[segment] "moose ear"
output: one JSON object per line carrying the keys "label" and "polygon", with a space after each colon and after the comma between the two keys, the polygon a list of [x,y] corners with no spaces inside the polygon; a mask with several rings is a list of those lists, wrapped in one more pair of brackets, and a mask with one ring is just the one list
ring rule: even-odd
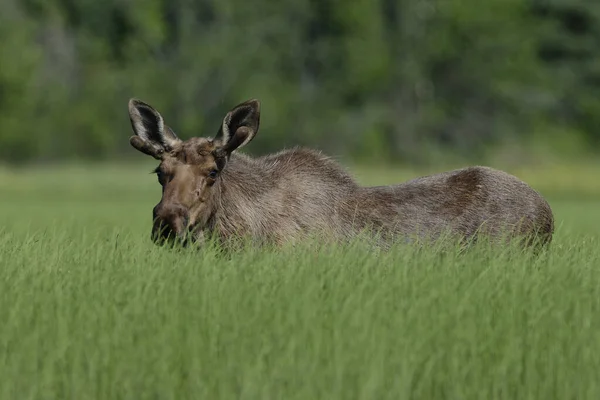
{"label": "moose ear", "polygon": [[255,99],[251,99],[234,107],[225,117],[220,130],[215,139],[220,140],[223,146],[222,150],[229,154],[235,150],[249,143],[254,137],[259,129],[260,117],[260,102]]}
{"label": "moose ear", "polygon": [[135,135],[130,138],[130,144],[135,148],[144,153],[159,159],[164,152],[172,149],[175,145],[181,141],[172,130],[172,129],[165,125],[162,117],[159,112],[149,105],[137,99],[130,99],[128,106],[131,125]]}

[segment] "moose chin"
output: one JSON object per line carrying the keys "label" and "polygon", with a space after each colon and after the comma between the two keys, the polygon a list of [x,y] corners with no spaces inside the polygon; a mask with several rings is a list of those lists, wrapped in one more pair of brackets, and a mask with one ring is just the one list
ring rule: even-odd
{"label": "moose chin", "polygon": [[246,236],[259,242],[280,244],[317,234],[336,239],[350,239],[366,232],[376,242],[388,244],[396,240],[405,241],[415,238],[437,239],[448,233],[462,239],[473,239],[482,235],[494,241],[518,238],[526,245],[543,246],[551,242],[554,229],[553,213],[545,199],[528,185],[514,176],[488,167],[475,166],[417,178],[397,185],[368,187],[360,186],[346,170],[329,157],[316,150],[301,148],[294,148],[255,158],[237,151],[251,141],[259,131],[260,103],[254,99],[238,104],[226,114],[217,133],[209,137],[197,137],[181,140],[151,105],[132,98],[129,102],[129,115],[134,134],[129,142],[135,149],[160,161],[155,171],[162,190],[161,200],[153,209],[152,239],[157,242],[201,243],[206,235],[214,236],[222,242]]}

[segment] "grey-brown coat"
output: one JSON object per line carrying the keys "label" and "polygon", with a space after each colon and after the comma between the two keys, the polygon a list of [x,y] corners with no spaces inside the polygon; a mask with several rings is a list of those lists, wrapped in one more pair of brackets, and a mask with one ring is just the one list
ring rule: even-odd
{"label": "grey-brown coat", "polygon": [[340,166],[330,158],[315,150],[296,148],[254,159],[235,151],[253,140],[259,128],[260,106],[258,100],[250,100],[235,107],[226,115],[218,132],[213,138],[195,137],[182,142],[165,123],[161,115],[148,104],[132,99],[129,103],[130,118],[135,135],[130,138],[131,146],[161,161],[156,171],[163,190],[162,198],[153,211],[152,239],[160,243],[169,238],[192,238],[198,241],[207,233],[224,241],[235,238],[247,237],[263,242],[281,243],[315,234],[335,238],[351,238],[363,232],[376,234],[379,241],[389,243],[393,240],[407,241],[416,238],[436,239],[446,232],[462,238],[474,238],[481,232],[493,239],[507,236],[541,240],[542,244],[551,241],[554,229],[553,214],[548,204],[541,195],[516,177],[491,168],[476,166],[419,178],[392,186],[362,187]]}

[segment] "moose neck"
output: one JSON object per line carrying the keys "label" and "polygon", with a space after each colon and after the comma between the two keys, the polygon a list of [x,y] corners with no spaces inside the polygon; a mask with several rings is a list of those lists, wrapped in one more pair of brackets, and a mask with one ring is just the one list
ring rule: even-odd
{"label": "moose neck", "polygon": [[243,154],[232,153],[222,173],[222,178],[218,182],[218,187],[222,202],[226,202],[243,200],[254,200],[269,188],[269,172],[267,166],[255,159]]}
{"label": "moose neck", "polygon": [[269,172],[268,167],[248,156],[236,153],[232,154],[225,167],[220,178],[216,183],[211,200],[213,212],[207,225],[209,230],[214,230],[219,236],[226,237],[231,235],[245,232],[250,233],[262,214],[268,212],[268,204],[260,200],[273,184],[269,179]]}

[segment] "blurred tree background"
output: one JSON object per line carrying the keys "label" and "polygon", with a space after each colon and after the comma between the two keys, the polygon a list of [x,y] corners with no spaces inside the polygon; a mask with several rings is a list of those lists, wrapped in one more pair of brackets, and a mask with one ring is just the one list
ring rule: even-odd
{"label": "blurred tree background", "polygon": [[336,156],[367,162],[431,163],[453,157],[477,161],[499,152],[522,162],[546,153],[562,157],[580,157],[600,149],[600,2],[593,0],[255,0],[1,0],[0,23],[0,160],[11,163],[93,159],[127,159],[141,156],[127,144],[131,132],[127,111],[127,99],[135,96],[155,106],[181,137],[215,134],[224,115],[232,106],[253,96],[263,101],[261,132],[246,151],[257,154],[297,145],[316,146]]}

